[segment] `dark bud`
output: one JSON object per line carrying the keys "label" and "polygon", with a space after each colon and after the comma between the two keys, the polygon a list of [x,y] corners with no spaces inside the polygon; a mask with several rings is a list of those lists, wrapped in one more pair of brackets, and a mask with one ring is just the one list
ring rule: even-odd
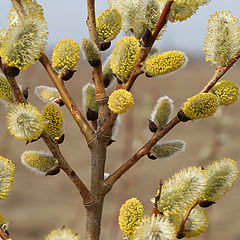
{"label": "dark bud", "polygon": [[105,88],[107,88],[109,86],[110,82],[110,80],[108,74],[104,74],[106,75],[103,75],[103,83]]}
{"label": "dark bud", "polygon": [[49,176],[57,175],[60,171],[60,169],[58,165],[57,167],[56,167],[52,170],[47,173],[46,176],[51,175]]}
{"label": "dark bud", "polygon": [[26,143],[27,146],[28,144],[36,141],[40,139],[42,135],[41,134],[38,138],[33,140],[29,142],[28,140]]}
{"label": "dark bud", "polygon": [[133,35],[134,33],[134,29],[132,28],[130,28],[130,31]]}
{"label": "dark bud", "polygon": [[63,71],[61,75],[62,79],[62,80],[67,81],[72,78],[72,77],[76,71],[77,70],[65,70],[64,73]]}
{"label": "dark bud", "polygon": [[17,76],[20,72],[20,70],[16,67],[11,67],[6,64],[3,64],[2,67],[3,67],[3,71],[5,75],[13,77]]}
{"label": "dark bud", "polygon": [[152,39],[152,34],[150,30],[148,29],[147,29],[142,38],[143,43],[144,47],[148,47],[150,43],[151,37]]}
{"label": "dark bud", "polygon": [[57,104],[58,104],[59,107],[63,106],[65,104],[61,98],[57,98],[53,101]]}
{"label": "dark bud", "polygon": [[107,146],[109,146],[113,143],[117,141],[114,141],[116,140],[110,139],[107,144]]}
{"label": "dark bud", "polygon": [[88,109],[86,115],[87,116],[87,120],[92,121],[96,121],[98,118],[98,112],[89,108]]}
{"label": "dark bud", "polygon": [[145,76],[149,78],[152,78],[154,76],[147,74],[149,73],[145,73]]}
{"label": "dark bud", "polygon": [[154,160],[158,158],[156,157],[151,153],[148,153],[147,156],[149,159]]}
{"label": "dark bud", "polygon": [[105,42],[101,43],[100,48],[101,51],[104,51],[108,49],[111,45],[111,41],[109,42]]}
{"label": "dark bud", "polygon": [[177,234],[177,239],[181,239],[185,237],[185,233],[184,232],[180,232],[178,233]]}
{"label": "dark bud", "polygon": [[64,143],[63,142],[65,138],[65,134],[63,133],[60,138],[59,138],[56,140],[58,144]]}
{"label": "dark bud", "polygon": [[88,61],[91,66],[93,67],[97,67],[101,64],[101,60],[100,59],[96,59],[98,60]]}
{"label": "dark bud", "polygon": [[26,100],[28,99],[28,91],[29,87],[26,87],[26,88],[22,90],[23,95]]}
{"label": "dark bud", "polygon": [[214,204],[217,203],[212,201],[206,200],[200,200],[199,202],[199,206],[205,208],[209,207]]}
{"label": "dark bud", "polygon": [[177,114],[178,117],[180,121],[185,122],[190,121],[188,120],[192,120],[190,118],[186,117],[183,111],[181,109]]}
{"label": "dark bud", "polygon": [[151,120],[149,118],[149,130],[154,133],[158,130],[158,128],[156,124]]}
{"label": "dark bud", "polygon": [[116,76],[118,84],[122,84],[123,82],[117,77]]}

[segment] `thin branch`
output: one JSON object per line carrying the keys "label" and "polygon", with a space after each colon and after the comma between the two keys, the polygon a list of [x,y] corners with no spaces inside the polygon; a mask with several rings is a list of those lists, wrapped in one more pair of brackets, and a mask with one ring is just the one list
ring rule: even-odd
{"label": "thin branch", "polygon": [[2,229],[0,226],[0,238],[3,240],[9,240],[9,238],[6,234]]}
{"label": "thin branch", "polygon": [[232,59],[228,62],[226,66],[222,67],[217,67],[217,68],[213,76],[208,83],[201,92],[203,93],[205,92],[209,92],[211,89],[217,82],[232,66],[240,57],[240,50],[239,50]]}
{"label": "thin branch", "polygon": [[83,116],[82,114],[72,99],[65,86],[62,79],[57,74],[53,68],[48,58],[45,53],[42,53],[41,58],[38,60],[40,61],[47,72],[52,81],[59,92],[63,101],[67,107],[74,119],[77,124],[80,128],[88,143],[92,140],[94,136],[94,132],[91,127]]}
{"label": "thin branch", "polygon": [[[44,141],[52,153],[55,158],[58,159],[59,163],[59,167],[65,172],[77,188],[83,199],[84,203],[88,203],[93,201],[92,197],[84,184],[67,162],[61,153],[57,143],[52,140],[50,136],[47,135],[45,131],[44,130],[41,136]],[[27,103],[27,101],[24,97],[15,79],[15,77],[10,77],[5,75],[13,89],[16,98],[19,103]],[[2,63],[0,60],[0,67],[4,74]]]}
{"label": "thin branch", "polygon": [[135,154],[118,169],[111,175],[109,176],[105,182],[105,184],[109,187],[111,187],[123,174],[139,161],[142,157],[146,155],[153,146],[164,136],[175,126],[180,122],[180,121],[176,115],[161,131],[155,133],[149,141]]}
{"label": "thin branch", "polygon": [[[160,17],[156,25],[153,33],[147,46],[141,46],[141,51],[139,57],[131,74],[126,84],[122,84],[122,88],[127,90],[129,91],[133,85],[138,76],[142,74],[143,73],[142,66],[143,63],[147,57],[150,50],[156,40],[159,33],[167,22],[167,18],[170,11],[171,6],[173,2],[173,0],[169,0],[166,4]],[[112,127],[118,115],[112,112],[111,112],[109,117],[100,130],[104,135],[111,135]]]}
{"label": "thin branch", "polygon": [[[150,149],[164,136],[175,126],[179,123],[180,123],[180,121],[176,115],[163,129],[158,132],[156,132],[148,142],[135,154],[127,161],[121,166],[111,175],[109,176],[105,182],[107,186],[111,188],[114,183],[127,171],[139,161],[143,156],[147,154]],[[238,51],[234,57],[229,61],[225,67],[218,67],[212,77],[208,83],[203,89],[201,92],[209,92],[211,89],[217,82],[232,66],[240,57],[240,51]],[[109,118],[115,118],[115,116],[111,114]],[[107,121],[112,122],[113,120],[111,119],[106,121],[107,124]]]}
{"label": "thin branch", "polygon": [[87,0],[87,4],[88,14],[87,21],[86,21],[88,26],[89,32],[90,37],[93,42],[100,48],[100,44],[98,38],[97,30],[96,30],[95,13],[95,0]]}
{"label": "thin branch", "polygon": [[[94,132],[91,127],[76,106],[68,92],[65,87],[62,80],[57,74],[52,67],[52,66],[46,54],[42,53],[41,57],[39,60],[42,64],[46,70],[49,76],[55,85],[68,109],[72,115],[78,126],[79,126],[87,141],[88,143],[92,140],[94,136]],[[20,0],[12,0],[12,2],[21,20],[23,20],[25,15]]]}
{"label": "thin branch", "polygon": [[161,179],[159,185],[159,190],[157,196],[155,196],[155,200],[154,205],[152,212],[152,215],[156,216],[160,214],[161,214],[159,210],[158,209],[158,201],[160,205],[160,200],[162,192],[163,182]]}
{"label": "thin branch", "polygon": [[177,234],[177,236],[181,237],[184,236],[185,226],[185,224],[192,210],[198,205],[198,201],[192,205],[188,210],[183,218],[179,228],[179,230]]}

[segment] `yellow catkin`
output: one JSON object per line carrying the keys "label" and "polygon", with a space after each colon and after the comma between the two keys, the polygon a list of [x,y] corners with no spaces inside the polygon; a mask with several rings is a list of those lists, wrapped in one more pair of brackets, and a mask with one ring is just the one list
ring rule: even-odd
{"label": "yellow catkin", "polygon": [[109,98],[108,105],[111,111],[118,114],[124,113],[126,112],[132,107],[133,103],[133,98],[132,94],[128,91],[124,89],[118,89],[120,90],[115,90],[110,96]]}

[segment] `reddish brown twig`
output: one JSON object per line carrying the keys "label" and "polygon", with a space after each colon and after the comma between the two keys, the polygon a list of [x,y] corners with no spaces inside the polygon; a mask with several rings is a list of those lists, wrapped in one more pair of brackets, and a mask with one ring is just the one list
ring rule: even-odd
{"label": "reddish brown twig", "polygon": [[0,226],[0,238],[3,240],[9,240],[9,238],[6,234],[2,229]]}
{"label": "reddish brown twig", "polygon": [[152,215],[156,216],[160,214],[160,211],[158,209],[158,201],[160,205],[161,192],[162,193],[163,182],[161,179],[159,185],[159,190],[157,196],[156,194],[155,199],[154,206],[152,211]]}
{"label": "reddish brown twig", "polygon": [[185,224],[192,210],[198,205],[198,201],[192,205],[188,210],[183,218],[179,228],[179,230],[177,234],[178,237],[183,237],[184,235],[185,228]]}

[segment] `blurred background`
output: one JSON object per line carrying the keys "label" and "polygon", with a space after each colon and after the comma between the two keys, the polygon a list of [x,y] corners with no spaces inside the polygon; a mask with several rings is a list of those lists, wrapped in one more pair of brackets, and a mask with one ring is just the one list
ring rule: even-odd
{"label": "blurred background", "polygon": [[[185,51],[189,58],[189,63],[185,68],[177,73],[164,78],[146,78],[142,76],[138,79],[133,89],[135,101],[134,108],[122,116],[122,122],[117,140],[109,148],[106,167],[106,172],[111,173],[136,152],[151,136],[148,127],[148,120],[151,112],[158,98],[167,95],[174,100],[175,108],[174,114],[180,109],[183,102],[189,97],[199,92],[206,84],[214,73],[215,67],[205,62],[202,47],[208,19],[210,15],[219,10],[229,10],[239,18],[240,4],[237,0],[212,0],[210,4],[200,8],[197,14],[188,20],[181,23],[169,24],[167,31],[162,40],[155,45],[164,50],[176,49]],[[168,134],[164,137],[163,141],[181,139],[187,143],[186,151],[172,158],[153,161],[145,157],[118,182],[106,198],[103,217],[103,222],[101,239],[123,239],[118,227],[118,211],[122,204],[131,197],[137,197],[144,205],[144,214],[150,214],[152,209],[151,199],[157,191],[160,179],[167,179],[182,168],[190,166],[205,166],[213,160],[222,157],[229,157],[239,162],[240,122],[239,100],[236,103],[222,109],[222,113],[215,117],[179,124]],[[49,151],[41,140],[27,145],[10,136],[6,128],[6,108],[0,104],[0,155],[12,160],[16,166],[16,172],[13,188],[6,200],[0,201],[0,212],[5,215],[10,224],[9,229],[12,239],[22,240],[43,239],[53,228],[59,228],[64,225],[79,233],[83,240],[85,224],[85,213],[79,194],[63,172],[55,176],[44,177],[36,175],[20,164],[20,154],[26,150],[38,150]],[[87,17],[85,0],[52,1],[38,0],[43,5],[49,29],[49,41],[46,49],[50,58],[53,48],[60,39],[69,38],[79,42],[81,38],[88,35],[85,22]],[[240,187],[238,181],[230,192],[208,210],[210,226],[206,234],[194,239],[216,240],[240,240],[239,220],[240,216]],[[65,120],[65,141],[60,147],[63,154],[85,183],[89,187],[90,161],[90,155],[83,137],[66,108],[62,107]],[[17,79],[23,88],[29,87],[29,101],[41,110],[45,105],[33,94],[36,85],[53,86],[42,66],[37,62],[33,66],[21,73]],[[66,82],[66,86],[76,103],[81,109],[81,89],[87,82],[91,82],[91,69],[85,61],[81,60],[77,68],[77,72],[70,81]],[[10,1],[2,0],[0,11],[0,27],[7,27],[7,13],[11,6]],[[240,64],[236,63],[222,79],[235,81],[239,85]],[[103,0],[97,0],[97,14],[108,6],[107,1]],[[103,60],[111,52],[111,48],[103,56]],[[113,47],[117,40],[113,40]],[[108,93],[115,89],[111,88]]]}

